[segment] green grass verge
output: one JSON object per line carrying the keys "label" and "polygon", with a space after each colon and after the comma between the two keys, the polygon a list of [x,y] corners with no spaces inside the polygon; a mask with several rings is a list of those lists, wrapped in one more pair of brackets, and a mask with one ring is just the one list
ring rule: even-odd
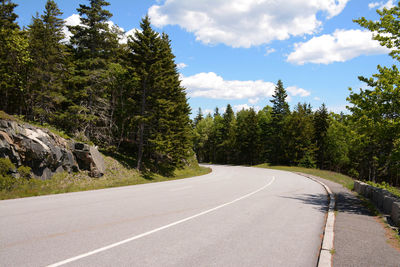
{"label": "green grass verge", "polygon": [[257,165],[253,167],[265,168],[295,172],[299,172],[316,176],[338,183],[351,190],[353,189],[354,185],[354,181],[351,177],[338,173],[330,171],[323,170],[317,169],[313,169],[301,167],[293,166],[272,166],[267,163]]}
{"label": "green grass verge", "polygon": [[99,178],[90,178],[86,172],[73,173],[69,174],[66,172],[56,174],[49,180],[44,181],[37,179],[19,179],[12,190],[4,190],[0,191],[0,199],[8,199],[35,196],[73,192],[108,188],[115,187],[132,185],[180,179],[207,174],[211,172],[211,168],[199,167],[197,163],[175,171],[173,176],[167,177],[155,174],[150,174],[143,175],[134,169],[130,168],[111,157],[105,156],[106,171],[103,177]]}

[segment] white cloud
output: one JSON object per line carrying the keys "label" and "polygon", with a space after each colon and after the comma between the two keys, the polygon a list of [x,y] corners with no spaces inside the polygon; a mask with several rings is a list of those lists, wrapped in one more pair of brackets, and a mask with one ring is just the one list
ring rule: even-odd
{"label": "white cloud", "polygon": [[[63,41],[64,42],[68,42],[71,37],[72,37],[72,33],[68,30],[67,26],[73,26],[82,25],[81,22],[80,15],[78,14],[73,14],[65,19],[64,21],[65,25],[63,29],[63,30],[65,37]],[[125,44],[126,44],[128,40],[128,36],[134,36],[134,34],[137,29],[134,28],[126,32],[125,33],[124,29],[115,24],[113,21],[107,21],[109,28],[116,27],[124,33],[122,37],[119,42]]]}
{"label": "white cloud", "polygon": [[210,114],[211,116],[214,112],[214,111],[210,109],[205,109],[203,112],[204,115]]}
{"label": "white cloud", "polygon": [[270,82],[265,82],[261,80],[251,81],[225,80],[213,72],[208,73],[201,73],[187,77],[181,75],[182,85],[187,88],[189,97],[202,97],[216,99],[243,99],[248,98],[255,99],[261,97],[268,97],[272,96],[276,85]]}
{"label": "white cloud", "polygon": [[301,97],[305,97],[310,95],[311,93],[308,91],[302,88],[299,88],[295,86],[290,86],[285,89],[293,96],[295,96],[299,95]]}
{"label": "white cloud", "polygon": [[273,53],[277,51],[273,48],[267,48],[265,54],[264,55],[266,56],[272,53]]}
{"label": "white cloud", "polygon": [[251,98],[248,100],[250,104],[257,104],[255,103],[259,102],[260,98],[258,97],[254,98]]}
{"label": "white cloud", "polygon": [[66,42],[72,37],[72,33],[68,30],[67,26],[76,26],[81,24],[81,22],[79,14],[73,14],[64,20],[65,25],[63,28],[63,32],[65,37],[63,41]]}
{"label": "white cloud", "polygon": [[394,7],[395,5],[395,0],[388,0],[386,3],[382,1],[380,2],[373,2],[368,4],[369,9],[373,9],[378,7],[378,9],[383,10],[385,8],[390,9]]}
{"label": "white cloud", "polygon": [[276,40],[284,40],[294,36],[302,36],[306,34],[315,34],[320,28],[322,23],[318,18],[317,14],[328,19],[337,15],[343,10],[349,0],[286,0],[283,5],[281,1],[271,0],[201,0],[166,0],[163,4],[151,6],[148,12],[153,24],[158,27],[169,25],[178,25],[186,30],[195,34],[196,39],[206,44],[214,44],[223,43],[229,46],[246,48],[263,44]]}
{"label": "white cloud", "polygon": [[183,69],[187,67],[187,64],[183,63],[178,63],[177,66],[178,69]]}
{"label": "white cloud", "polygon": [[373,3],[369,3],[368,6],[369,9],[373,9],[379,6],[381,3],[377,2],[371,2]]}
{"label": "white cloud", "polygon": [[247,104],[238,104],[240,105],[235,105],[233,106],[233,110],[236,112],[243,110],[248,110],[252,108],[257,112],[261,109],[260,106],[250,106]]}
{"label": "white cloud", "polygon": [[321,101],[321,98],[317,97],[312,98],[316,101]]}
{"label": "white cloud", "polygon": [[295,64],[302,65],[306,63],[327,64],[335,62],[344,62],[353,58],[363,55],[384,54],[390,52],[387,48],[380,46],[379,42],[375,40],[372,40],[373,34],[369,31],[364,31],[356,29],[358,30],[337,30],[332,34],[327,34],[313,38],[306,42],[297,43],[293,46],[295,51],[288,55],[287,61]]}

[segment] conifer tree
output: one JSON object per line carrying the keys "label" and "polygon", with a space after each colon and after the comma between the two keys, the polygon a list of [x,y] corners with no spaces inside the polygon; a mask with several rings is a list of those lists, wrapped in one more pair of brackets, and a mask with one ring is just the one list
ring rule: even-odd
{"label": "conifer tree", "polygon": [[203,118],[203,114],[201,109],[199,106],[198,112],[195,118],[194,119],[194,126],[196,126]]}
{"label": "conifer tree", "polygon": [[69,115],[75,117],[74,124],[69,127],[76,129],[77,132],[91,138],[96,141],[102,143],[106,142],[111,134],[109,126],[110,122],[110,97],[111,93],[108,81],[109,67],[114,62],[115,51],[118,47],[118,35],[109,28],[108,20],[113,16],[108,10],[103,9],[110,4],[103,0],[90,0],[90,5],[81,5],[77,10],[80,16],[81,21],[81,25],[73,26],[67,26],[73,35],[70,40],[70,44],[74,55],[74,72],[70,84],[74,89],[69,97],[72,99],[69,109]]}
{"label": "conifer tree", "polygon": [[45,10],[43,15],[34,17],[31,25],[29,25],[28,35],[29,41],[29,50],[32,61],[30,65],[28,79],[27,90],[26,94],[30,95],[28,105],[32,110],[29,111],[30,119],[42,122],[55,123],[57,118],[62,116],[62,104],[65,100],[64,94],[64,82],[66,70],[66,54],[65,47],[61,42],[64,38],[63,30],[64,22],[59,16],[63,14],[53,0],[48,0],[45,6]]}
{"label": "conifer tree", "polygon": [[329,115],[326,107],[323,103],[320,108],[315,112],[314,121],[314,125],[315,133],[314,137],[316,146],[316,152],[317,166],[322,169],[325,168],[326,152],[327,154],[326,148],[327,150],[327,133],[329,126]]}
{"label": "conifer tree", "polygon": [[286,91],[281,80],[279,80],[276,85],[274,94],[271,103],[273,104],[272,108],[271,135],[270,142],[269,146],[271,147],[270,159],[271,163],[276,164],[281,163],[287,163],[287,158],[285,154],[286,147],[284,142],[286,141],[285,134],[282,130],[285,122],[286,117],[290,114],[289,106],[286,101],[287,95]]}
{"label": "conifer tree", "polygon": [[182,163],[189,155],[189,149],[191,146],[191,131],[189,115],[190,109],[187,103],[186,94],[183,87],[181,87],[178,73],[170,45],[169,37],[164,34],[161,36],[152,29],[150,24],[150,20],[147,15],[141,22],[141,32],[137,31],[134,38],[130,38],[129,45],[132,52],[131,59],[133,65],[137,76],[137,98],[139,103],[136,115],[133,119],[133,124],[137,129],[137,169],[143,169],[143,162],[150,166],[156,165],[160,167],[165,174],[170,174],[174,168],[179,167]]}
{"label": "conifer tree", "polygon": [[237,151],[238,149],[237,162],[240,164],[248,164],[253,165],[258,163],[258,155],[260,142],[259,141],[260,134],[260,130],[257,118],[257,114],[255,112],[252,108],[249,110],[242,110],[237,113],[237,137],[236,135],[237,143]]}
{"label": "conifer tree", "polygon": [[138,109],[134,118],[133,125],[138,127],[137,136],[137,168],[138,170],[142,169],[144,152],[147,156],[150,154],[145,151],[145,146],[147,146],[147,139],[149,135],[150,124],[153,120],[154,114],[149,109],[154,106],[154,98],[151,96],[155,95],[154,81],[160,70],[159,51],[161,40],[159,34],[152,29],[150,25],[150,18],[147,16],[141,21],[140,26],[142,31],[135,31],[135,37],[130,39],[128,43],[131,50],[131,61],[138,79],[138,86],[136,91],[138,102]]}
{"label": "conifer tree", "polygon": [[234,155],[234,148],[236,141],[236,124],[235,115],[232,108],[230,104],[228,104],[225,112],[223,115],[223,121],[222,136],[224,136],[224,139],[221,145],[222,147],[224,157],[223,159],[223,163],[233,163]]}
{"label": "conifer tree", "polygon": [[314,120],[312,111],[310,105],[298,103],[294,110],[287,118],[283,128],[285,149],[285,160],[288,165],[299,165],[310,168],[315,167],[315,163],[314,154],[315,150],[314,135]]}
{"label": "conifer tree", "polygon": [[24,92],[26,81],[26,75],[27,65],[30,61],[29,53],[27,49],[28,43],[25,32],[21,31],[16,21],[18,16],[14,13],[14,9],[18,5],[9,0],[1,0],[0,9],[0,91],[2,96],[0,100],[1,108],[7,112],[13,114],[24,114],[25,112],[26,105],[23,105],[24,101]]}

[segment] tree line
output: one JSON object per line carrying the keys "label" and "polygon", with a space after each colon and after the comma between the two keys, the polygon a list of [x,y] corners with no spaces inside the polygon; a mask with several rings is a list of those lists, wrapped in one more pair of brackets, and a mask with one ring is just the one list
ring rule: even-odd
{"label": "tree line", "polygon": [[59,17],[63,14],[54,1],[48,0],[42,14],[36,14],[29,25],[22,29],[16,21],[17,17],[14,10],[17,5],[9,0],[1,0],[0,9],[0,67],[1,109],[10,114],[22,115],[27,120],[52,125],[83,141],[91,141],[103,147],[109,147],[135,157],[137,169],[151,169],[168,173],[182,165],[190,155],[191,147],[191,128],[189,116],[190,111],[184,88],[181,86],[168,35],[153,30],[148,16],[143,18],[140,25],[141,30],[128,37],[128,41],[125,45],[121,40],[125,37],[120,28],[110,25],[109,21],[112,15],[106,8],[110,4],[103,0],[90,0],[88,5],[80,4],[77,10],[81,19],[81,24],[67,27],[72,35],[68,40],[64,33],[64,20]]}
{"label": "tree line", "polygon": [[[385,116],[372,117],[371,111],[381,105],[374,99],[365,99],[365,92],[357,93],[352,92],[348,99],[352,105],[352,114],[338,114],[328,111],[324,103],[314,112],[310,104],[298,103],[291,111],[286,100],[287,94],[282,81],[278,81],[270,104],[257,112],[253,108],[243,109],[235,113],[229,103],[221,115],[217,107],[213,115],[209,114],[204,116],[200,108],[194,120],[194,149],[199,161],[223,164],[237,164],[254,165],[264,163],[275,165],[297,166],[330,170],[347,174],[357,179],[370,180],[377,182],[385,182],[395,185],[400,185],[400,134],[399,123],[394,127],[394,121],[386,118],[393,108],[393,104],[388,104]],[[394,95],[388,101],[400,101]],[[368,93],[373,95],[381,89],[377,89]]]}
{"label": "tree line", "polygon": [[[268,162],[272,164],[297,165],[339,171],[357,178],[400,185],[400,75],[397,67],[378,67],[378,73],[369,78],[360,77],[368,89],[350,90],[348,114],[329,113],[324,105],[315,110],[308,104],[298,104],[291,110],[286,100],[287,94],[282,81],[278,81],[270,104],[257,112],[253,109],[234,112],[229,104],[221,115],[217,108],[213,115],[202,116],[201,110],[192,122],[189,118],[190,110],[184,88],[180,84],[179,76],[174,60],[169,38],[166,34],[154,31],[147,16],[142,19],[139,31],[129,38],[126,44],[121,42],[125,35],[118,27],[109,25],[112,14],[105,8],[110,4],[103,0],[90,0],[88,5],[81,4],[77,9],[81,19],[81,25],[67,27],[72,35],[67,39],[64,33],[64,22],[60,17],[62,13],[54,1],[48,0],[42,14],[37,14],[26,28],[21,28],[16,21],[18,15],[13,11],[17,5],[10,0],[0,0],[0,104],[0,108],[10,114],[22,115],[27,120],[53,125],[80,140],[93,142],[101,146],[125,153],[133,158],[138,169],[159,171],[169,173],[183,165],[193,149],[199,161],[227,164],[254,164]],[[390,54],[397,62],[400,51],[400,7],[396,6],[391,9],[378,10],[380,21],[369,21],[363,18],[354,21],[377,34],[373,37],[391,50]]]}
{"label": "tree line", "polygon": [[[286,100],[287,94],[282,81],[278,81],[270,104],[257,112],[253,109],[239,111],[236,115],[229,104],[222,115],[216,108],[215,114],[204,117],[200,109],[194,121],[194,149],[200,161],[227,164],[246,164],[251,165],[268,162],[274,165],[294,165],[331,170],[347,174],[357,179],[388,183],[400,187],[400,73],[395,63],[392,67],[377,66],[378,72],[370,78],[358,77],[365,84],[365,88],[356,91],[350,88],[348,114],[329,113],[324,105],[314,112],[309,104],[297,104],[291,111]],[[374,32],[374,39],[392,51],[388,54],[397,62],[400,58],[400,3],[390,9],[376,10],[381,19],[374,21],[368,20],[363,17],[353,21]]]}

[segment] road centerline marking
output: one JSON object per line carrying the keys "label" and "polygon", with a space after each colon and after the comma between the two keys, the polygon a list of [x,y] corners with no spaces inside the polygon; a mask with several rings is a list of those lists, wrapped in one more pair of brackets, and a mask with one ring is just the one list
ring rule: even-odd
{"label": "road centerline marking", "polygon": [[231,205],[239,201],[247,198],[263,190],[272,184],[275,180],[275,176],[272,176],[272,180],[260,188],[252,192],[231,201],[220,205],[216,207],[206,210],[202,212],[186,218],[180,220],[158,228],[149,231],[126,239],[88,252],[53,264],[48,265],[47,267],[56,267],[64,265],[68,263],[73,262],[86,257],[96,254],[127,243],[141,238],[163,230],[182,223],[204,215],[220,209],[227,206]]}

